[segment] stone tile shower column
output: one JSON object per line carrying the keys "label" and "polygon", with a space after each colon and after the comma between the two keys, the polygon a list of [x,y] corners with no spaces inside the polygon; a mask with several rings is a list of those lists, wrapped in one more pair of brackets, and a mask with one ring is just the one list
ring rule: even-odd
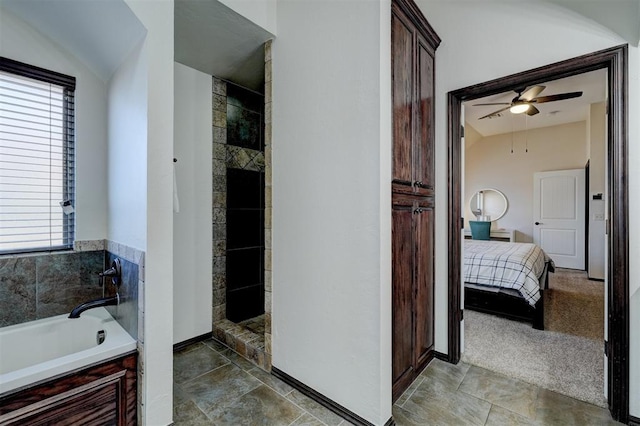
{"label": "stone tile shower column", "polygon": [[[236,352],[267,371],[271,368],[271,205],[271,41],[265,43],[265,96],[213,76],[213,125],[212,130],[213,142],[213,273],[212,277],[213,309],[212,319],[214,336]],[[249,327],[239,317],[256,308],[264,313],[264,332]],[[244,295],[246,289],[259,286],[262,292],[258,305],[247,310]],[[261,280],[257,283],[237,270],[239,262],[249,268],[253,265],[259,266]],[[262,230],[259,240],[247,239],[247,235],[252,235],[254,223],[250,216],[255,216],[261,208],[259,225]],[[258,178],[260,183],[261,207],[255,205],[253,183]],[[261,251],[256,263],[252,254],[257,248]],[[243,306],[241,314],[234,308],[240,302]],[[260,117],[261,125],[256,127],[257,117]],[[254,304],[255,300],[246,299],[247,304]],[[247,226],[238,228],[239,223]]]}
{"label": "stone tile shower column", "polygon": [[265,155],[265,253],[264,267],[265,303],[265,361],[270,369],[271,364],[271,356],[272,352],[271,345],[272,341],[271,326],[272,304],[272,290],[273,286],[272,279],[272,61],[271,54],[272,40],[268,40],[265,44],[265,108],[264,112],[265,128],[265,145],[264,149]]}
{"label": "stone tile shower column", "polygon": [[212,214],[213,228],[213,272],[212,276],[213,306],[212,319],[214,323],[226,319],[226,196],[226,153],[227,131],[227,83],[213,76],[213,91],[212,95],[213,115],[213,125],[212,129],[213,139],[213,162],[212,166],[213,174],[213,210]]}

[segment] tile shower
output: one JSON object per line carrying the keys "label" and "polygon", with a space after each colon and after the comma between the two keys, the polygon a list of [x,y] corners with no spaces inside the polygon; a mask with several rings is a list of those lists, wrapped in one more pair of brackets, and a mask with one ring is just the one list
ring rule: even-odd
{"label": "tile shower", "polygon": [[265,96],[214,77],[213,84],[213,276],[213,332],[215,337],[262,368],[270,369],[271,269],[271,177],[270,168],[271,136],[271,74],[270,41],[265,46]]}

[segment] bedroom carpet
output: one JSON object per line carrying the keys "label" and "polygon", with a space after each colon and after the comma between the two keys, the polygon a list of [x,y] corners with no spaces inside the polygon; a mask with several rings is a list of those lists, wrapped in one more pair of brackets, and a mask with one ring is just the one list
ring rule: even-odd
{"label": "bedroom carpet", "polygon": [[549,288],[545,293],[545,326],[547,330],[595,339],[602,341],[604,337],[603,321],[604,317],[604,282],[594,281],[589,281],[585,272],[558,268],[555,273],[550,274]]}
{"label": "bedroom carpet", "polygon": [[463,361],[525,381],[605,408],[607,403],[602,395],[604,370],[602,349],[603,307],[603,283],[588,281],[584,272],[558,269],[555,274],[550,274],[550,290],[546,296],[545,331],[534,330],[529,323],[513,321],[469,310],[465,311],[465,336]]}

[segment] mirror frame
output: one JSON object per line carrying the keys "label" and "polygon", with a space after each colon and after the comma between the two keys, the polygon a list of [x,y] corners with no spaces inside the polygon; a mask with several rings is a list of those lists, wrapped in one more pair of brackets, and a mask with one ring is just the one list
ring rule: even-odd
{"label": "mirror frame", "polygon": [[474,198],[479,192],[489,191],[493,191],[500,195],[504,201],[504,208],[500,214],[495,217],[491,217],[491,222],[497,221],[503,217],[507,212],[509,207],[509,203],[507,198],[505,194],[501,191],[497,189],[493,188],[482,188],[475,191],[470,198],[468,202],[468,206],[472,213],[474,209],[472,207],[471,202]]}

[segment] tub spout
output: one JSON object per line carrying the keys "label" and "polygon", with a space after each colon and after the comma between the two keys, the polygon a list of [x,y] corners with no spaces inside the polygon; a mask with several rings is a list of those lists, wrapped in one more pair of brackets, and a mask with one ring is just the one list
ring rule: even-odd
{"label": "tub spout", "polygon": [[71,312],[68,318],[79,318],[81,313],[89,309],[105,306],[111,306],[118,305],[120,301],[119,294],[116,293],[116,295],[111,297],[101,298],[89,301],[81,304],[75,307]]}

